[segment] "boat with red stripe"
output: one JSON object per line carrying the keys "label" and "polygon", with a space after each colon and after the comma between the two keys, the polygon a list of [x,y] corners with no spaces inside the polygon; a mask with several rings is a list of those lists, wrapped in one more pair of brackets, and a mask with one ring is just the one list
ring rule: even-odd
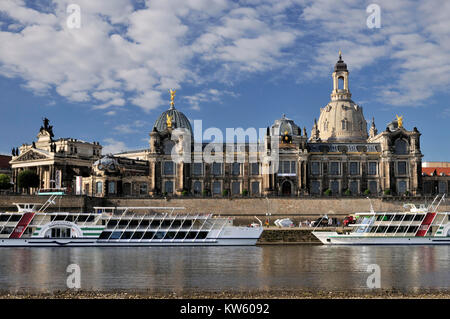
{"label": "boat with red stripe", "polygon": [[440,204],[445,201],[445,194],[436,196],[430,205],[422,204],[418,206],[410,203],[403,205],[404,211],[400,212],[375,212],[371,204],[371,211],[356,214],[356,223],[348,226],[354,227],[352,231],[339,233],[337,232],[321,231],[316,228],[313,233],[323,244],[330,245],[450,245],[450,212],[438,212]]}

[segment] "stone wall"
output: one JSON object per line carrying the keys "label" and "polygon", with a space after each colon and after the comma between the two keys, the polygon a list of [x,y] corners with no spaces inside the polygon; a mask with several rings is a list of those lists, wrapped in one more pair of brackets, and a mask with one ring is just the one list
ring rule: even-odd
{"label": "stone wall", "polygon": [[[343,217],[351,213],[366,211],[370,210],[369,200],[365,198],[271,198],[249,198],[217,199],[207,198],[189,199],[175,198],[166,200],[162,199],[115,198],[111,199],[80,196],[65,196],[56,201],[56,205],[49,207],[49,211],[62,210],[89,210],[96,206],[124,206],[185,207],[188,212],[210,213],[240,217],[245,223],[249,220],[254,220],[253,216],[265,217],[268,211],[274,219],[284,216],[296,219],[316,218],[320,215],[326,214],[338,217]],[[432,198],[424,198],[413,200],[391,198],[387,199],[373,198],[372,204],[375,211],[391,211],[402,210],[403,202],[411,202],[418,204],[426,202],[431,204]],[[16,209],[12,203],[17,202],[45,203],[48,196],[33,196],[19,195],[9,196],[0,195],[0,211]],[[450,211],[450,206],[448,201],[440,206],[440,211]]]}

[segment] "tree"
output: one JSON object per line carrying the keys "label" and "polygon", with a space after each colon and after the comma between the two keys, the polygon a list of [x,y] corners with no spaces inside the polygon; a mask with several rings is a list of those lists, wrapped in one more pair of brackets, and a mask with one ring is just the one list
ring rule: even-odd
{"label": "tree", "polygon": [[11,188],[10,177],[8,175],[4,174],[0,174],[0,189],[6,190],[7,189]]}
{"label": "tree", "polygon": [[17,181],[18,187],[27,189],[32,187],[34,188],[39,187],[40,182],[39,177],[36,173],[30,170],[24,170],[18,174]]}

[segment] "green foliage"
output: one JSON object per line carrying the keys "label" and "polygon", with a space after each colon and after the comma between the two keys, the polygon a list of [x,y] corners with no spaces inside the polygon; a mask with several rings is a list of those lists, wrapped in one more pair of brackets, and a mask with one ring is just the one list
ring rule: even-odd
{"label": "green foliage", "polygon": [[204,189],[202,192],[203,196],[207,196],[208,194],[208,190]]}
{"label": "green foliage", "polygon": [[8,175],[4,174],[0,174],[0,189],[7,189],[11,188],[12,185],[10,183],[10,177]]}
{"label": "green foliage", "polygon": [[332,192],[331,189],[328,189],[324,191],[324,193],[326,196],[330,196]]}
{"label": "green foliage", "polygon": [[39,176],[34,172],[30,170],[24,170],[18,174],[17,181],[19,187],[22,188],[29,188],[33,187],[35,188],[39,187],[40,179],[39,181]]}
{"label": "green foliage", "polygon": [[409,196],[410,194],[410,193],[407,189],[404,194],[406,195],[404,196]]}
{"label": "green foliage", "polygon": [[390,195],[391,194],[391,190],[389,189],[385,189],[384,192],[385,195]]}
{"label": "green foliage", "polygon": [[364,192],[364,195],[369,195],[370,194],[370,190],[368,189],[367,188]]}
{"label": "green foliage", "polygon": [[187,190],[183,190],[182,192],[182,196],[187,196],[188,195],[188,191]]}
{"label": "green foliage", "polygon": [[351,191],[348,189],[346,189],[344,193],[344,195],[349,196],[351,195]]}
{"label": "green foliage", "polygon": [[245,188],[242,192],[243,197],[244,196],[247,196],[248,194],[248,190],[246,189]]}
{"label": "green foliage", "polygon": [[224,197],[228,196],[228,190],[223,190],[222,193],[223,198]]}

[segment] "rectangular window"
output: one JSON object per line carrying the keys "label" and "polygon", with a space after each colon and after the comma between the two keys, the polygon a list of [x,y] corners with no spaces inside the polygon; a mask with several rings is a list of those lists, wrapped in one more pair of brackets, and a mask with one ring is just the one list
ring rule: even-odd
{"label": "rectangular window", "polygon": [[232,166],[232,175],[240,175],[241,164],[239,163],[233,163]]}
{"label": "rectangular window", "polygon": [[240,184],[242,183],[238,182],[232,182],[232,193],[233,195],[240,194]]}
{"label": "rectangular window", "polygon": [[359,162],[350,162],[349,165],[350,167],[349,172],[350,170],[350,175],[359,175]]}
{"label": "rectangular window", "polygon": [[338,195],[339,193],[339,181],[331,181],[330,185],[331,187],[330,186],[333,195]]}
{"label": "rectangular window", "polygon": [[221,182],[216,182],[218,181],[214,182],[213,183],[213,194],[221,194]]}
{"label": "rectangular window", "polygon": [[193,175],[198,176],[204,175],[203,174],[203,163],[194,163],[193,166]]}
{"label": "rectangular window", "polygon": [[404,161],[399,161],[397,165],[397,171],[399,175],[406,175],[407,173],[407,163]]}
{"label": "rectangular window", "polygon": [[115,182],[109,182],[108,185],[108,193],[110,194],[114,194],[115,192]]}
{"label": "rectangular window", "polygon": [[214,162],[213,164],[212,171],[213,175],[222,175],[222,163],[218,163]]}
{"label": "rectangular window", "polygon": [[318,181],[311,181],[311,194],[315,194],[316,195],[320,194],[320,182]]}
{"label": "rectangular window", "polygon": [[259,194],[260,192],[260,183],[258,182],[252,182],[251,184],[251,188],[252,194]]}
{"label": "rectangular window", "polygon": [[103,193],[103,183],[101,182],[97,182],[96,185],[96,193],[99,194]]}
{"label": "rectangular window", "polygon": [[164,161],[163,171],[164,175],[174,175],[174,162],[170,161],[166,161],[165,163]]}
{"label": "rectangular window", "polygon": [[377,162],[369,162],[368,165],[368,175],[376,175],[377,173]]}
{"label": "rectangular window", "polygon": [[446,194],[447,192],[447,187],[446,189],[447,183],[444,181],[439,181],[438,186],[439,195],[440,194]]}
{"label": "rectangular window", "polygon": [[320,162],[312,162],[311,165],[311,174],[314,175],[320,175]]}
{"label": "rectangular window", "polygon": [[169,194],[173,194],[173,182],[171,181],[166,181],[165,184],[165,192],[167,192]]}
{"label": "rectangular window", "polygon": [[259,163],[251,163],[251,174],[254,175],[259,175]]}
{"label": "rectangular window", "polygon": [[200,188],[202,188],[201,183],[200,181],[195,181],[193,185],[194,194],[200,194],[202,189]]}
{"label": "rectangular window", "polygon": [[148,186],[147,183],[141,183],[140,186],[140,195],[146,195],[148,193],[147,188],[148,190]]}
{"label": "rectangular window", "polygon": [[280,161],[279,164],[279,168],[278,175],[283,176],[295,176],[296,174],[296,162],[294,161]]}
{"label": "rectangular window", "polygon": [[350,181],[349,186],[350,191],[352,195],[357,195],[359,192],[358,186],[358,182],[356,181]]}
{"label": "rectangular window", "polygon": [[340,173],[340,163],[338,162],[331,162],[330,165],[330,175],[339,175]]}
{"label": "rectangular window", "polygon": [[407,185],[406,181],[399,181],[398,184],[398,194],[403,194],[405,193],[407,189]]}
{"label": "rectangular window", "polygon": [[369,181],[369,188],[370,194],[375,195],[378,193],[377,182],[375,181]]}

